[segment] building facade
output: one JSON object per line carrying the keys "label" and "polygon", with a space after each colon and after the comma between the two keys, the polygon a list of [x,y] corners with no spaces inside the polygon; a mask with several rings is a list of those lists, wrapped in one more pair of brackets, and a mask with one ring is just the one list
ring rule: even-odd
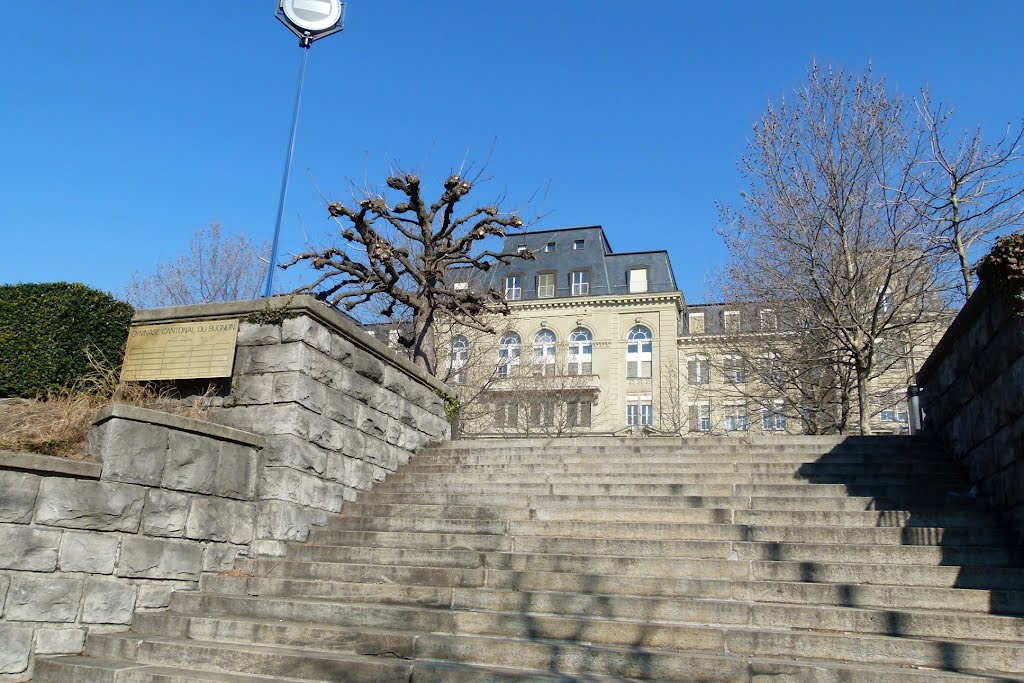
{"label": "building facade", "polygon": [[[463,432],[482,435],[541,434],[709,433],[715,434],[828,432],[844,409],[828,392],[836,377],[820,377],[821,395],[814,395],[815,384],[786,375],[785,356],[795,339],[770,303],[688,304],[678,288],[667,251],[615,253],[599,225],[518,233],[504,238],[504,253],[528,251],[534,256],[486,271],[468,270],[452,274],[458,286],[495,290],[508,301],[511,315],[495,320],[495,335],[442,325],[438,338],[441,377],[460,394]],[[899,347],[899,357],[879,380],[873,429],[886,432],[905,431],[907,424],[906,385],[931,346],[921,343]],[[383,341],[397,341],[396,330],[377,329]]]}

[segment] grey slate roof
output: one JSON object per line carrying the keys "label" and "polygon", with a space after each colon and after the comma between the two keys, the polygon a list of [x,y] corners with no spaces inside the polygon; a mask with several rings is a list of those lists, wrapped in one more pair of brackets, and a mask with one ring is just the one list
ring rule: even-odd
{"label": "grey slate roof", "polygon": [[[556,273],[556,298],[571,296],[571,272],[583,270],[589,273],[589,296],[628,294],[628,272],[634,268],[648,268],[648,292],[679,292],[667,251],[632,252],[614,253],[601,226],[580,227],[533,231],[512,234],[503,239],[502,252],[513,253],[523,246],[535,254],[535,260],[517,260],[510,265],[501,264],[490,272],[485,285],[503,292],[505,277],[512,275],[522,275],[523,300],[537,300],[537,276],[543,273]],[[582,240],[582,248],[574,249],[574,244]],[[545,245],[553,244],[553,250],[545,252]]]}

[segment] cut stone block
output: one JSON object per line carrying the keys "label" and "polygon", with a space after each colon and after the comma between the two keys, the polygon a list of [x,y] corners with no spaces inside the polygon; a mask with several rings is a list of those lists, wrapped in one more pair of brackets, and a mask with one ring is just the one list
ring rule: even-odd
{"label": "cut stone block", "polygon": [[130,484],[59,478],[45,478],[41,483],[35,518],[35,523],[81,529],[134,532],[138,531],[141,520],[145,491],[143,487]]}
{"label": "cut stone block", "polygon": [[61,543],[59,565],[62,572],[81,572],[99,574],[111,574],[114,570],[120,538],[117,534],[97,532],[78,532],[68,531],[64,535]]}
{"label": "cut stone block", "polygon": [[36,576],[19,575],[12,577],[7,601],[6,618],[13,621],[64,622],[72,622],[76,620],[82,599],[83,583],[81,579],[50,576]]}
{"label": "cut stone block", "polygon": [[110,581],[90,580],[85,583],[85,598],[83,604],[81,621],[85,623],[102,624],[127,624],[131,623],[136,601],[136,587],[124,581],[108,580]]}
{"label": "cut stone block", "polygon": [[116,572],[118,576],[137,578],[181,579],[197,580],[202,566],[202,547],[199,543],[166,539],[153,539],[141,537],[126,537],[122,545],[122,555]]}
{"label": "cut stone block", "polygon": [[22,526],[0,525],[0,569],[49,572],[56,568],[61,535],[61,531],[42,528]]}
{"label": "cut stone block", "polygon": [[31,522],[41,477],[30,473],[5,470],[0,472],[0,522],[6,522],[23,524]]}

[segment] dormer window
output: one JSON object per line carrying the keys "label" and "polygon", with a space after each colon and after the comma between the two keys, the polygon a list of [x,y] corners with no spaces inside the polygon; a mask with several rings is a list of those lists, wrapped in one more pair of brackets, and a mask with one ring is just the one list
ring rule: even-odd
{"label": "dormer window", "polygon": [[573,243],[573,250],[582,250],[584,247],[584,240],[580,239],[581,240],[575,240]]}
{"label": "dormer window", "polygon": [[725,333],[738,333],[740,330],[740,312],[735,310],[725,311],[723,317],[724,327]]}
{"label": "dormer window", "polygon": [[705,327],[704,312],[695,312],[689,314],[689,331],[691,335],[701,334],[705,334]]}
{"label": "dormer window", "polygon": [[646,268],[630,269],[629,274],[628,289],[630,293],[642,293],[648,291],[648,272]]}

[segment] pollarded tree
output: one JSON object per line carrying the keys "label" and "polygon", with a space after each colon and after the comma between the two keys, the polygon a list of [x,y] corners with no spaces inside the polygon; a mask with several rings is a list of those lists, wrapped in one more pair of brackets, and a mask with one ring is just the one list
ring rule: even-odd
{"label": "pollarded tree", "polygon": [[384,194],[364,196],[354,207],[338,201],[328,204],[328,211],[341,227],[338,244],[301,253],[282,265],[283,269],[304,263],[319,273],[314,281],[297,289],[348,311],[378,302],[383,318],[411,318],[411,336],[402,336],[398,343],[407,348],[415,362],[434,375],[438,368],[433,337],[435,324],[443,319],[474,330],[491,333],[496,316],[507,315],[510,309],[499,291],[481,286],[484,274],[498,263],[509,263],[518,258],[532,258],[531,252],[501,253],[488,249],[485,242],[494,237],[505,237],[507,229],[520,229],[525,225],[517,212],[502,212],[497,204],[471,208],[460,214],[462,203],[473,189],[473,182],[455,174],[445,180],[442,195],[431,203],[424,197],[419,176],[408,172],[387,178],[387,186],[402,198],[393,204]]}
{"label": "pollarded tree", "polygon": [[888,92],[884,79],[875,79],[870,72],[856,76],[814,65],[793,99],[771,104],[759,122],[740,162],[741,173],[750,184],[735,207],[723,206],[720,231],[730,252],[725,298],[740,301],[773,301],[779,321],[817,337],[812,346],[818,356],[851,369],[855,383],[860,432],[870,434],[871,382],[881,373],[885,346],[897,343],[914,345],[917,334],[928,333],[938,305],[939,282],[929,251],[925,220],[916,207],[922,142],[908,126],[902,99]]}

